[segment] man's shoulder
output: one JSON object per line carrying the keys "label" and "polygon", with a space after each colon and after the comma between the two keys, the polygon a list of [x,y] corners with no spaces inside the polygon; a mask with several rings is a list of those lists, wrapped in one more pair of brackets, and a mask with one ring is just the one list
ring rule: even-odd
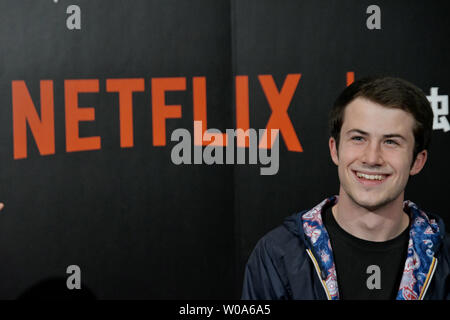
{"label": "man's shoulder", "polygon": [[446,232],[442,240],[442,249],[443,253],[445,256],[447,260],[450,264],[450,234]]}
{"label": "man's shoulder", "polygon": [[303,237],[303,233],[300,229],[301,225],[299,222],[300,216],[302,212],[298,212],[289,216],[279,225],[268,232],[262,237],[258,241],[255,249],[262,250],[272,256],[281,256],[291,251],[304,247]]}

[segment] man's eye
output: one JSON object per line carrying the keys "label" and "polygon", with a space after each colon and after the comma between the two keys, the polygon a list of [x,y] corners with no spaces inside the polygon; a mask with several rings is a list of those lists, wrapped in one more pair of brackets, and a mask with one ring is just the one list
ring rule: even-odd
{"label": "man's eye", "polygon": [[363,139],[363,137],[359,136],[355,136],[350,139],[357,141],[362,141]]}
{"label": "man's eye", "polygon": [[385,141],[387,142],[385,143],[390,144],[397,145],[399,144],[395,141],[390,139]]}

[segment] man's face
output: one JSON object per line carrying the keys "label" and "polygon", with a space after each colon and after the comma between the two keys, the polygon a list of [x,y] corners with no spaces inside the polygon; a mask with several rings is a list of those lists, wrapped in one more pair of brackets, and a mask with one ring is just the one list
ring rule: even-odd
{"label": "man's face", "polygon": [[400,109],[387,108],[363,98],[356,98],[345,108],[344,121],[341,129],[339,147],[337,151],[335,138],[330,138],[329,144],[332,160],[338,167],[338,172],[342,191],[356,204],[372,211],[385,205],[401,197],[403,201],[403,194],[410,174],[417,174],[423,168],[428,154],[425,150],[419,153],[411,167],[412,162],[414,143],[413,129],[415,121],[412,115]]}

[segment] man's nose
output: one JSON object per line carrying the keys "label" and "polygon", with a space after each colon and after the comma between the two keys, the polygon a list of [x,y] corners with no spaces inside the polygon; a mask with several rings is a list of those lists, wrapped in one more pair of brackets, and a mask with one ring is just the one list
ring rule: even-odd
{"label": "man's nose", "polygon": [[384,164],[384,161],[382,155],[382,151],[378,143],[374,142],[370,142],[366,147],[364,151],[363,156],[361,160],[364,164],[366,164],[370,166],[380,166]]}

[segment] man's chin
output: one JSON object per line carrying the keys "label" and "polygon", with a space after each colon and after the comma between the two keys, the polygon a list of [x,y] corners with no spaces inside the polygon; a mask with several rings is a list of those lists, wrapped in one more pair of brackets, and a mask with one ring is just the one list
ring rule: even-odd
{"label": "man's chin", "polygon": [[378,209],[382,207],[387,203],[358,203],[359,206],[366,209],[367,211],[374,212],[378,210]]}
{"label": "man's chin", "polygon": [[365,199],[362,197],[354,197],[350,196],[350,197],[354,203],[361,207],[366,209],[367,210],[372,212],[377,210],[381,208],[389,203],[393,201],[394,200],[389,198],[379,199],[372,199],[374,198],[369,199]]}

